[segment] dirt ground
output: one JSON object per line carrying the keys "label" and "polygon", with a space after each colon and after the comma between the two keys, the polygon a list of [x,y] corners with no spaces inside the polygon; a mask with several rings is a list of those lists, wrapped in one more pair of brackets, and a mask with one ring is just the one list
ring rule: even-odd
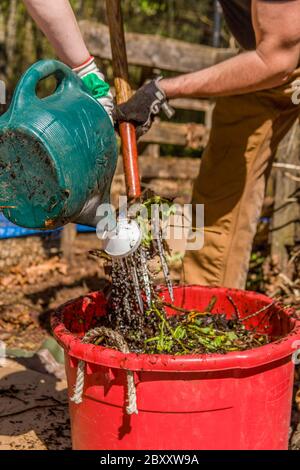
{"label": "dirt ground", "polygon": [[[108,278],[100,261],[88,256],[89,250],[99,248],[99,241],[94,234],[77,235],[73,252],[73,259],[63,260],[57,240],[43,241],[44,247],[39,246],[39,241],[33,238],[24,240],[26,256],[8,260],[7,256],[2,259],[0,250],[0,341],[5,342],[9,358],[0,365],[0,450],[65,450],[71,448],[70,425],[68,413],[66,385],[63,365],[56,363],[43,345],[50,336],[49,319],[52,311],[64,302],[89,292],[106,288],[108,284]],[[295,389],[291,428],[291,435],[294,449],[300,449],[300,377],[299,369],[296,373]],[[179,280],[180,261],[175,257],[172,273],[173,279]],[[3,244],[2,252],[13,251],[11,245]]]}
{"label": "dirt ground", "polygon": [[71,449],[70,427],[65,379],[58,379],[54,376],[46,372],[34,370],[37,366],[28,359],[18,360],[7,360],[5,366],[0,369],[0,450],[64,450]]}

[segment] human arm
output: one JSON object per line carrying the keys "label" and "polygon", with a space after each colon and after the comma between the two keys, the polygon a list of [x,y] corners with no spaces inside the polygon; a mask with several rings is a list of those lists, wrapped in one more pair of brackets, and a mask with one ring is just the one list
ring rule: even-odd
{"label": "human arm", "polygon": [[23,0],[29,13],[35,22],[48,39],[54,48],[59,59],[68,65],[73,68],[85,62],[91,56],[84,42],[74,13],[68,0],[53,0],[49,2],[44,0]]}
{"label": "human arm", "polygon": [[93,95],[103,106],[111,118],[113,107],[113,99],[109,89],[109,85],[105,82],[105,78],[98,68],[85,43],[81,33],[74,13],[68,0],[53,0],[50,2],[43,0],[23,0],[29,13],[54,48],[59,59],[65,63],[73,69],[85,83]]}
{"label": "human arm", "polygon": [[280,86],[286,82],[299,63],[300,53],[300,0],[292,0],[272,1],[268,0],[252,0],[252,20],[256,36],[256,50],[242,53],[221,63],[198,72],[192,73],[161,81],[160,86],[169,98],[181,97],[214,96],[221,96],[241,94]]}
{"label": "human arm", "polygon": [[[159,104],[155,106],[155,113],[152,108],[151,103],[157,102],[156,92],[163,94],[162,104],[166,99],[182,97],[211,97],[242,94],[275,87],[282,85],[287,81],[299,63],[300,51],[300,0],[252,0],[252,21],[256,36],[256,50],[245,52],[214,66],[195,72],[168,79],[164,79],[158,82],[153,82],[141,88],[131,100],[117,108],[116,115],[118,120],[127,120],[135,123],[140,134],[149,129],[154,118],[159,112],[160,108]],[[140,105],[144,102],[150,103],[147,108]]]}

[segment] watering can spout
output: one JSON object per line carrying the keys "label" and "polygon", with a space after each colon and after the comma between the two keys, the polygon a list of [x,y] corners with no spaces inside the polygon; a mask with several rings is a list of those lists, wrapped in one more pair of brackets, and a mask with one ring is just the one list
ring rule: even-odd
{"label": "watering can spout", "polygon": [[[109,202],[110,187],[117,163],[117,144],[114,129],[108,115],[99,103],[92,97],[82,81],[66,65],[54,60],[46,60],[35,63],[23,76],[17,87],[9,110],[0,119],[0,201],[10,201],[11,204],[2,204],[4,216],[17,225],[33,229],[55,229],[72,221],[96,227],[97,223],[96,209],[103,202]],[[37,84],[43,79],[52,75],[56,78],[57,86],[53,94],[41,100],[36,93]]]}

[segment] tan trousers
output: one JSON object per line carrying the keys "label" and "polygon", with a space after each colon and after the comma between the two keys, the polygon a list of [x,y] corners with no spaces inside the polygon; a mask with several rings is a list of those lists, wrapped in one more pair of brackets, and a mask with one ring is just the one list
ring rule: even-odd
{"label": "tan trousers", "polygon": [[[210,140],[202,159],[200,174],[195,182],[192,200],[193,204],[204,204],[205,228],[212,230],[205,232],[204,247],[198,251],[187,251],[184,261],[184,282],[191,284],[211,285],[240,288],[245,286],[252,246],[264,198],[267,178],[279,143],[299,116],[300,107],[293,104],[291,100],[291,80],[288,84],[274,89],[238,96],[218,98],[214,112]],[[300,68],[294,75],[293,80],[300,76]]]}

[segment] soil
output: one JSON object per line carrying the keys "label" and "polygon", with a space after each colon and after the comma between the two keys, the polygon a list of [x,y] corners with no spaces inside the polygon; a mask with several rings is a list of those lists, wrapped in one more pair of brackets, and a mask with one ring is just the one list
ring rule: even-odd
{"label": "soil", "polygon": [[[237,313],[232,319],[227,319],[225,314],[214,315],[210,313],[212,307],[208,306],[203,312],[182,309],[166,304],[156,295],[152,301],[152,305],[148,310],[144,303],[145,312],[142,316],[136,304],[136,310],[139,320],[139,328],[132,328],[132,319],[122,313],[118,314],[112,305],[108,314],[97,326],[109,328],[121,335],[125,339],[130,352],[141,354],[170,354],[174,355],[197,354],[210,354],[214,353],[223,354],[233,351],[240,351],[252,349],[268,344],[271,338],[254,330],[247,330],[243,321],[239,319]],[[109,338],[103,337],[101,344],[118,349],[117,345]],[[177,313],[168,318],[166,306]],[[177,310],[181,310],[180,315]]]}
{"label": "soil", "polygon": [[59,380],[45,371],[37,371],[32,368],[33,364],[27,359],[17,361],[7,360],[4,367],[0,368],[0,450],[64,450],[71,449],[70,427],[65,379]]}

